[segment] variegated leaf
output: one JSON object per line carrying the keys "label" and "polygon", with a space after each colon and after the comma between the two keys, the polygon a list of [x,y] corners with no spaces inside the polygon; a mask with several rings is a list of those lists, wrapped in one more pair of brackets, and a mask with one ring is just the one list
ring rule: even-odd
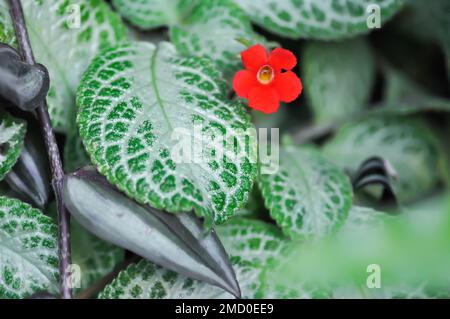
{"label": "variegated leaf", "polygon": [[14,165],[19,157],[22,149],[23,143],[25,137],[26,127],[26,123],[19,119],[14,118],[7,113],[0,110],[0,179],[1,181]]}
{"label": "variegated leaf", "polygon": [[9,9],[4,1],[0,1],[0,43],[5,43],[11,46],[15,46],[15,42],[14,31],[12,27],[12,24],[9,12]]}
{"label": "variegated leaf", "polygon": [[195,210],[197,215],[205,217],[209,223],[224,221],[246,202],[256,171],[256,162],[254,158],[255,140],[250,138],[253,127],[241,104],[231,104],[226,101],[224,85],[220,80],[220,74],[208,60],[194,57],[180,57],[171,44],[163,42],[157,48],[153,44],[140,42],[121,46],[105,51],[94,60],[82,80],[77,97],[79,109],[78,120],[80,132],[92,161],[107,178],[130,196],[142,203],[148,203],[156,208],[174,212]]}
{"label": "variegated leaf", "polygon": [[272,259],[276,258],[285,246],[287,239],[277,227],[262,221],[243,218],[233,218],[225,224],[218,226],[216,230],[228,254],[232,256],[239,256],[244,259],[260,265],[264,265]]}
{"label": "variegated leaf", "polygon": [[368,21],[372,23],[372,16],[377,12],[373,6],[376,5],[381,19],[381,23],[388,21],[393,15],[401,9],[404,0],[286,0],[282,1],[276,0],[233,0],[243,8],[254,22],[260,26],[268,30],[281,36],[293,38],[334,39],[340,39],[350,37],[359,34],[367,33],[372,30],[369,28]]}
{"label": "variegated leaf", "polygon": [[319,237],[336,230],[345,221],[352,202],[352,189],[348,179],[335,165],[329,162],[316,151],[311,149],[300,149],[294,146],[280,147],[280,161],[278,171],[274,174],[260,174],[259,183],[266,205],[272,217],[282,229],[284,233],[292,238]]}
{"label": "variegated leaf", "polygon": [[223,71],[226,77],[231,77],[234,73],[241,65],[240,56],[240,52],[246,49],[246,46],[239,41],[245,41],[249,43],[263,43],[266,41],[261,37],[256,35],[253,31],[249,20],[245,13],[231,0],[217,0],[215,1],[201,1],[192,11],[191,15],[180,24],[175,25],[170,28],[171,40],[177,48],[179,52],[188,55],[196,55],[210,58],[215,62],[219,69]]}
{"label": "variegated leaf", "polygon": [[141,29],[149,29],[182,23],[198,0],[113,0],[112,3],[121,15],[125,17],[129,22]]}
{"label": "variegated leaf", "polygon": [[356,171],[361,163],[368,158],[374,156],[382,157],[388,161],[398,178],[391,180],[395,192],[400,202],[407,202],[428,191],[437,185],[444,173],[444,159],[438,142],[431,130],[425,123],[409,118],[375,116],[363,119],[346,125],[339,129],[335,137],[324,146],[324,154],[342,168],[347,170],[351,173]]}
{"label": "variegated leaf", "polygon": [[25,298],[36,292],[43,291],[54,293],[58,292],[58,259],[57,236],[57,228],[51,219],[32,207],[17,200],[0,196],[0,298]]}
{"label": "variegated leaf", "polygon": [[[47,99],[50,116],[55,129],[59,131],[67,131],[70,118],[75,106],[75,91],[82,75],[92,58],[103,48],[119,43],[126,38],[125,29],[118,16],[101,0],[28,0],[22,2],[29,35],[36,60],[47,67],[50,77],[50,88]],[[14,34],[11,25],[5,25],[0,18],[0,30],[7,28],[9,36]],[[8,7],[5,0],[0,0],[0,6]],[[7,39],[11,42],[15,39]]]}
{"label": "variegated leaf", "polygon": [[[139,263],[130,266],[125,270],[119,273],[118,277],[100,293],[99,298],[104,299],[234,299],[232,295],[218,287],[183,276],[155,265],[142,259]],[[258,279],[261,272],[261,267],[239,258],[232,258],[232,262],[241,290],[242,298],[254,298],[256,290],[258,286]]]}

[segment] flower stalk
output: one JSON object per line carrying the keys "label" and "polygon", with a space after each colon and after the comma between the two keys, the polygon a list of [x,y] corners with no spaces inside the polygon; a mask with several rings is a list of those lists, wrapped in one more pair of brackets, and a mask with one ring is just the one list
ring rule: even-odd
{"label": "flower stalk", "polygon": [[[35,110],[40,126],[49,160],[50,167],[52,175],[52,184],[57,205],[58,225],[59,266],[60,282],[60,291],[62,299],[72,299],[72,294],[69,268],[71,264],[70,235],[70,216],[62,200],[62,192],[64,180],[64,174],[59,150],[51,123],[45,100],[43,100]],[[9,0],[10,10],[19,50],[24,61],[31,65],[36,64],[30,43],[23,12],[20,0]]]}

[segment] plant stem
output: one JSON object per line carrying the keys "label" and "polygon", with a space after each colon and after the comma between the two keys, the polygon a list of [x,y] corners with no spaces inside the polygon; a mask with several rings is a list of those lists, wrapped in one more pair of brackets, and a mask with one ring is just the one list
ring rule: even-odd
{"label": "plant stem", "polygon": [[[45,101],[42,101],[36,110],[36,113],[41,127],[41,131],[43,136],[52,174],[52,184],[55,195],[57,205],[58,225],[59,267],[61,297],[65,299],[72,299],[72,291],[70,285],[70,268],[71,262],[70,239],[70,216],[62,200],[62,191],[64,179],[64,173],[58,147]],[[24,61],[32,65],[36,64],[30,43],[20,0],[9,0],[10,6],[10,11],[20,52]]]}

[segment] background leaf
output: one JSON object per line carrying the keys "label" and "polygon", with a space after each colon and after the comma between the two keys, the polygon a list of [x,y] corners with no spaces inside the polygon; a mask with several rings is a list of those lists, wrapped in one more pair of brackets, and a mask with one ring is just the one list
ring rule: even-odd
{"label": "background leaf", "polygon": [[179,52],[188,55],[196,55],[206,57],[211,59],[215,62],[219,69],[225,72],[225,77],[230,78],[234,74],[241,65],[240,56],[240,52],[246,49],[246,46],[239,42],[239,39],[246,39],[249,43],[264,42],[266,41],[254,33],[251,26],[250,22],[244,12],[231,0],[217,0],[215,1],[201,1],[193,10],[190,16],[184,20],[182,24],[171,26],[170,30],[171,40],[177,48]]}
{"label": "background leaf", "polygon": [[[217,287],[189,278],[142,260],[138,263],[130,266],[125,270],[119,273],[118,277],[102,291],[99,296],[100,299],[233,299],[232,295]],[[253,286],[257,285],[258,276],[260,273],[259,267],[255,266],[251,263],[246,261],[242,261],[238,258],[233,258],[232,263],[238,280],[241,284],[242,298],[253,298]]]}
{"label": "background leaf", "polygon": [[348,217],[345,223],[341,229],[340,233],[359,231],[364,230],[368,228],[376,227],[383,224],[385,218],[393,218],[385,213],[380,212],[368,207],[356,206],[352,206],[349,212]]}
{"label": "background leaf", "polygon": [[148,29],[177,24],[182,23],[192,8],[199,0],[113,0],[112,2],[117,11],[127,19],[131,23],[141,29]]}
{"label": "background leaf", "polygon": [[346,218],[352,202],[352,190],[348,178],[336,167],[320,155],[317,151],[308,149],[300,149],[294,146],[280,147],[280,166],[276,174],[260,174],[259,183],[266,205],[272,217],[282,229],[284,233],[292,238],[298,238],[319,237],[336,230]]}
{"label": "background leaf", "polygon": [[228,254],[232,256],[238,256],[246,260],[259,265],[265,265],[268,261],[277,257],[284,247],[287,239],[277,227],[262,221],[243,218],[233,218],[224,225],[219,225],[216,230]]}
{"label": "background leaf", "polygon": [[0,298],[23,298],[40,291],[47,291],[55,294],[58,290],[58,255],[56,234],[58,229],[51,219],[32,207],[17,200],[0,196]]}
{"label": "background leaf", "polygon": [[1,181],[14,165],[19,157],[22,149],[23,143],[25,137],[26,127],[26,123],[19,119],[14,118],[7,113],[0,110],[0,179]]}
{"label": "background leaf", "polygon": [[[245,151],[256,146],[247,142],[248,133],[244,131],[253,127],[241,106],[227,103],[224,96],[224,89],[219,74],[208,61],[198,58],[184,58],[177,56],[174,47],[168,43],[162,43],[157,47],[148,43],[137,43],[108,50],[94,60],[83,79],[78,92],[79,115],[78,120],[81,135],[93,162],[107,179],[140,203],[148,203],[154,207],[172,212],[190,211],[195,208],[197,215],[205,217],[209,221],[222,222],[246,202],[256,171],[256,165]],[[174,135],[182,131],[189,138],[187,148],[191,152],[192,142],[198,143],[202,137],[202,151],[193,155],[202,156],[196,163],[194,157],[189,160],[183,159],[175,163],[170,154],[186,140],[178,141]],[[192,138],[194,124],[201,125],[201,132]],[[228,144],[224,146],[223,139],[226,135]],[[217,156],[220,150],[223,155]]]}
{"label": "background leaf", "polygon": [[331,39],[340,39],[349,37],[363,33],[368,33],[370,30],[367,25],[367,19],[370,14],[366,12],[366,8],[371,4],[378,4],[381,10],[381,22],[384,23],[392,17],[402,6],[403,1],[399,0],[323,0],[319,1],[309,0],[288,0],[284,1],[274,0],[235,0],[235,2],[241,6],[255,23],[269,31],[284,37],[294,38]]}
{"label": "background leaf", "polygon": [[362,120],[348,124],[339,129],[335,137],[324,146],[324,154],[344,169],[354,172],[362,162],[369,157],[376,156],[386,159],[397,173],[398,181],[392,181],[396,195],[400,202],[409,201],[430,190],[441,180],[443,165],[443,157],[439,145],[430,128],[422,122],[410,118],[386,117],[369,117]]}
{"label": "background leaf", "polygon": [[450,99],[432,94],[426,89],[414,81],[402,72],[390,66],[385,65],[384,69],[386,82],[383,91],[383,101],[370,110],[370,114],[385,115],[409,115],[418,113],[431,111],[438,112],[450,112]]}
{"label": "background leaf", "polygon": [[306,93],[311,105],[316,123],[324,123],[348,117],[364,109],[368,103],[374,82],[375,71],[373,56],[369,44],[362,38],[334,43],[311,42],[306,45],[303,56],[303,79]]}
{"label": "background leaf", "polygon": [[[71,114],[75,111],[75,91],[82,75],[91,60],[101,49],[124,41],[126,37],[125,29],[117,15],[111,11],[107,4],[100,0],[79,1],[51,0],[29,0],[22,3],[31,44],[37,62],[46,66],[49,72],[51,82],[47,100],[50,116],[55,129],[59,131],[67,131]],[[72,5],[79,5],[80,11],[80,27],[71,24],[74,13],[70,11]],[[5,0],[0,0],[0,6],[8,7]],[[11,26],[2,26],[11,29],[10,35],[14,34]]]}

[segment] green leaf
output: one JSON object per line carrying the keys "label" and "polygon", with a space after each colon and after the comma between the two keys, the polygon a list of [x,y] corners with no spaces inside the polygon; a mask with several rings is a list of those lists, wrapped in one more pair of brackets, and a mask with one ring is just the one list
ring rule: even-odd
{"label": "green leaf", "polygon": [[[82,75],[91,60],[101,49],[118,43],[125,39],[125,29],[117,15],[111,10],[107,4],[100,0],[78,1],[54,0],[30,0],[22,2],[24,12],[31,44],[36,60],[47,67],[51,81],[47,101],[50,115],[54,128],[59,131],[67,131],[70,117],[75,107],[75,91]],[[73,9],[73,5],[79,5],[80,11],[80,26],[78,27],[72,23],[76,13]],[[5,0],[0,0],[0,5],[7,7]]]}
{"label": "green leaf", "polygon": [[411,200],[435,187],[440,180],[443,157],[439,145],[430,128],[420,121],[409,118],[391,117],[383,117],[368,117],[358,121],[347,124],[340,128],[333,139],[326,144],[323,151],[326,156],[331,159],[342,168],[347,170],[351,173],[356,171],[361,163],[369,157],[378,156],[387,160],[398,175],[398,180],[391,180],[395,193],[400,202],[405,202]]}
{"label": "green leaf", "polygon": [[112,0],[113,4],[119,13],[127,19],[132,24],[142,29],[149,29],[182,23],[184,19],[189,13],[192,8],[199,0]]}
{"label": "green leaf", "polygon": [[348,179],[335,165],[330,163],[317,152],[311,149],[300,149],[294,146],[281,147],[279,152],[280,163],[278,171],[274,174],[260,174],[259,183],[266,205],[272,217],[282,229],[284,233],[292,238],[320,237],[330,232],[337,230],[346,218],[352,202],[352,189]]}
{"label": "green leaf", "polygon": [[[235,297],[219,288],[203,282],[195,280],[165,269],[144,260],[141,261],[128,267],[127,269],[119,273],[118,277],[101,292],[99,296],[100,299],[231,299]],[[254,298],[254,294],[257,286],[261,269],[250,262],[236,258],[232,258],[232,264],[241,287],[242,298]]]}
{"label": "green leaf", "polygon": [[373,11],[366,12],[369,5],[374,4],[380,7],[381,23],[385,23],[388,20],[397,12],[402,8],[403,0],[325,0],[321,1],[309,0],[287,0],[283,1],[275,0],[233,0],[242,7],[253,21],[261,27],[269,31],[284,37],[294,38],[331,39],[340,39],[354,36],[358,34],[364,34],[372,30],[367,26],[367,21]]}
{"label": "green leaf", "polygon": [[308,43],[304,52],[303,80],[308,100],[309,100],[317,123],[326,123],[348,117],[360,111],[366,107],[370,98],[375,77],[374,59],[369,44],[362,38],[335,43],[315,42]]}
{"label": "green leaf", "polygon": [[250,192],[248,200],[244,207],[237,211],[236,217],[243,217],[247,219],[263,219],[268,216],[268,211],[265,209],[262,197],[259,190],[257,185],[255,183],[251,192]]}
{"label": "green leaf", "polygon": [[[289,246],[274,260],[268,263],[259,276],[260,284],[255,293],[255,298],[270,299],[317,299],[330,298],[331,294],[327,286],[326,279],[317,280],[315,277],[320,273],[322,265],[313,265],[313,269],[303,268],[300,271],[296,266],[311,260],[310,256],[306,255],[306,259],[301,259],[295,258],[298,251],[308,250],[308,245],[299,246],[299,242],[294,242]],[[308,275],[303,275],[304,271]]]}
{"label": "green leaf", "polygon": [[0,196],[0,298],[24,298],[38,291],[48,291],[52,293],[58,292],[58,259],[57,236],[57,228],[50,218],[28,205],[18,200]]}
{"label": "green leaf", "polygon": [[233,218],[224,225],[217,226],[216,230],[228,254],[232,256],[239,256],[244,259],[259,265],[264,265],[269,261],[277,257],[285,245],[286,238],[277,227],[261,221],[242,218]]}
{"label": "green leaf", "polygon": [[374,114],[387,115],[408,115],[420,112],[432,111],[441,112],[450,112],[450,100],[432,94],[427,90],[407,76],[405,73],[389,65],[384,65],[385,81],[385,86],[383,90],[383,101],[378,105],[368,112],[372,115]]}
{"label": "green leaf", "polygon": [[[220,74],[208,60],[194,57],[179,57],[171,44],[163,42],[157,47],[149,43],[137,43],[121,46],[105,51],[94,60],[82,80],[77,97],[79,109],[78,120],[81,136],[93,162],[107,179],[131,197],[142,203],[147,203],[156,208],[176,212],[195,210],[198,216],[204,216],[208,223],[224,221],[246,202],[256,173],[256,162],[251,155],[256,145],[246,130],[254,129],[242,105],[226,103],[224,86],[220,80]],[[179,148],[187,155],[191,150],[191,143],[202,143],[201,151],[195,152],[190,159],[177,156]],[[179,140],[181,135],[189,137]],[[198,126],[198,134],[193,133]]]}
{"label": "green leaf", "polygon": [[207,57],[211,58],[215,62],[219,69],[225,72],[226,77],[231,77],[241,65],[240,52],[246,49],[246,46],[239,41],[239,39],[244,39],[252,44],[259,42],[265,42],[265,40],[255,34],[252,29],[251,24],[244,12],[231,0],[218,0],[214,1],[202,1],[193,10],[192,14],[179,25],[175,25],[170,28],[171,39],[179,52],[188,55],[193,55]]}
{"label": "green leaf", "polygon": [[81,284],[80,289],[85,289],[98,280],[112,271],[116,265],[122,261],[124,257],[124,250],[116,246],[106,242],[100,239],[88,232],[75,220],[71,220],[71,236],[72,258],[72,263],[78,265],[81,271]]}
{"label": "green leaf", "polygon": [[408,5],[411,9],[412,16],[411,16],[409,21],[416,24],[408,26],[410,27],[417,28],[419,32],[421,28],[427,31],[426,36],[434,40],[438,41],[447,52],[450,52],[450,36],[449,32],[450,22],[450,3],[446,0],[436,0],[429,3],[419,0],[409,0]]}
{"label": "green leaf", "polygon": [[355,230],[359,230],[367,228],[376,227],[382,225],[387,218],[392,218],[392,217],[382,212],[377,211],[371,208],[359,206],[352,206],[349,212],[348,217],[346,221],[342,227],[339,233],[352,232]]}
{"label": "green leaf", "polygon": [[19,119],[14,118],[7,113],[0,110],[0,179],[1,181],[14,165],[18,159],[20,155],[22,148],[26,130],[26,123]]}

